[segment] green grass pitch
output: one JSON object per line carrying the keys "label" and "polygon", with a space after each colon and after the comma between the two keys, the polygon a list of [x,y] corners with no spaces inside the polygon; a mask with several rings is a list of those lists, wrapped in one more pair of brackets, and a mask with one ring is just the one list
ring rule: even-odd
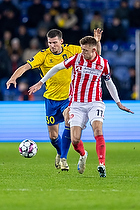
{"label": "green grass pitch", "polygon": [[21,156],[18,151],[19,143],[0,143],[0,210],[77,210],[126,210],[133,209],[135,210],[140,209],[140,204],[139,200],[140,198],[140,143],[106,143],[106,147],[107,151],[106,156],[106,160],[107,178],[100,178],[97,170],[98,162],[95,147],[95,143],[91,142],[92,143],[84,143],[85,147],[88,152],[88,156],[85,173],[80,175],[77,171],[77,166],[79,155],[75,152],[71,146],[68,156],[68,161],[70,168],[69,172],[56,170],[54,166],[54,161],[56,153],[50,143],[37,143],[39,149],[37,155],[31,159],[27,159]]}

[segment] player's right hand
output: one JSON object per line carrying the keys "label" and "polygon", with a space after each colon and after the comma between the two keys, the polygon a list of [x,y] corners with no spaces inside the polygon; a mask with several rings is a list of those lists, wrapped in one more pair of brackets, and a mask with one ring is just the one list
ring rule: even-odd
{"label": "player's right hand", "polygon": [[16,81],[16,80],[10,78],[7,82],[6,85],[8,90],[11,84],[14,84],[15,89],[17,84]]}
{"label": "player's right hand", "polygon": [[33,92],[34,93],[40,89],[42,87],[43,83],[40,81],[34,85],[30,87],[28,92],[30,96]]}

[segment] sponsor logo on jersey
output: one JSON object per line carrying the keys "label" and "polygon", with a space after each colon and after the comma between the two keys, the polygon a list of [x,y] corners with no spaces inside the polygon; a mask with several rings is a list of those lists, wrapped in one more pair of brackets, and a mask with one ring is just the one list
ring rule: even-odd
{"label": "sponsor logo on jersey", "polygon": [[77,66],[75,67],[76,71],[82,71],[82,66]]}

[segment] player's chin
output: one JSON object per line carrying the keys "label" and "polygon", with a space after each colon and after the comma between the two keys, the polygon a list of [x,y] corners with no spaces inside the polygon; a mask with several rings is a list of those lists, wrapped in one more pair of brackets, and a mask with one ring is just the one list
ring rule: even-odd
{"label": "player's chin", "polygon": [[56,49],[51,49],[51,52],[57,54],[57,53]]}

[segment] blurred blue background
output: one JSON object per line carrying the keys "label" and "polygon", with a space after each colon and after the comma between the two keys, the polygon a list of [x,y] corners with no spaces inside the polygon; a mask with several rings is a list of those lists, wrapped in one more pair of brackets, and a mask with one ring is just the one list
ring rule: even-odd
{"label": "blurred blue background", "polygon": [[[46,123],[45,118],[45,110],[44,101],[38,102],[0,102],[0,142],[19,142],[25,139],[29,139],[34,140],[37,142],[48,142],[49,140],[48,132]],[[122,101],[123,104],[136,113],[133,114],[127,113],[119,109],[115,103],[111,101],[105,101],[106,106],[105,117],[103,126],[104,136],[106,142],[131,142],[133,141],[140,142],[140,102],[126,101]],[[81,140],[85,141],[95,141],[92,130],[89,124],[87,124],[87,128],[83,131]],[[64,127],[63,122],[60,126],[60,135]]]}

